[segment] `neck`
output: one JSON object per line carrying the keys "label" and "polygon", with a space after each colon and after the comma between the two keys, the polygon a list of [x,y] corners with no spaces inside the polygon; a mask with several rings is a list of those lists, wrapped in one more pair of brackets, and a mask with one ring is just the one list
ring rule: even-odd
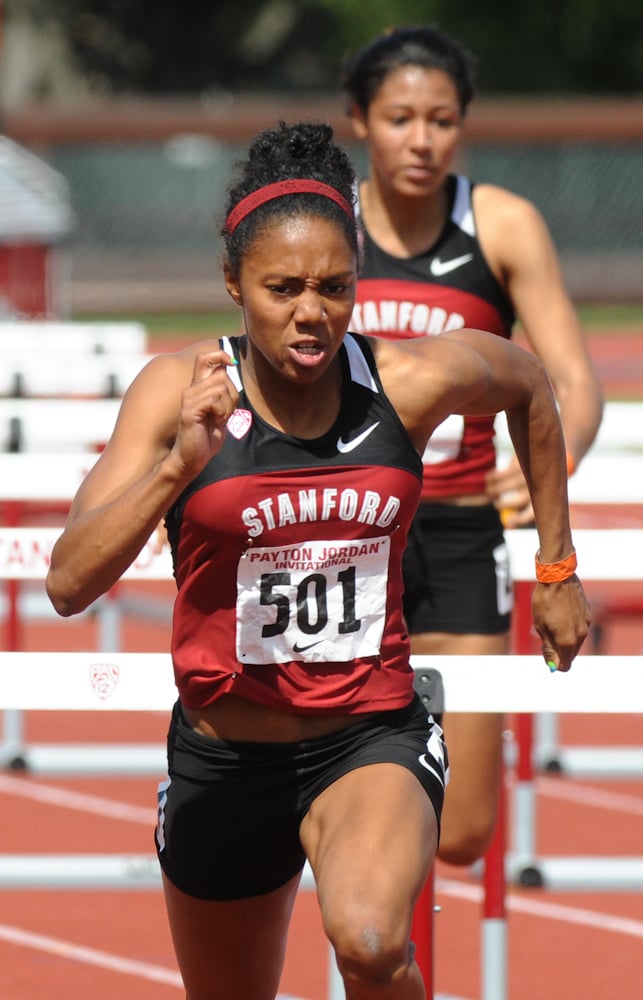
{"label": "neck", "polygon": [[312,440],[322,436],[331,428],[337,418],[341,404],[342,376],[339,357],[335,357],[328,370],[312,383],[298,383],[282,376],[267,364],[263,358],[250,349],[241,359],[241,371],[245,393],[249,401],[259,416],[273,427],[282,432],[299,438]]}
{"label": "neck", "polygon": [[435,192],[422,197],[412,198],[380,185],[378,178],[374,175],[362,183],[360,190],[360,206],[365,226],[371,236],[384,250],[399,256],[411,256],[429,248],[440,235],[448,214],[448,195],[446,183]]}

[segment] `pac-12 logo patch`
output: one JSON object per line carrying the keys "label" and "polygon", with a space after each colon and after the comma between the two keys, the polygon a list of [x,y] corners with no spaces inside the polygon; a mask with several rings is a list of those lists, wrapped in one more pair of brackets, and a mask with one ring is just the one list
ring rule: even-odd
{"label": "pac-12 logo patch", "polygon": [[239,440],[245,436],[251,427],[252,421],[252,415],[250,411],[243,409],[236,409],[231,415],[227,422],[227,429],[235,438]]}
{"label": "pac-12 logo patch", "polygon": [[109,698],[114,691],[118,683],[120,675],[120,669],[116,664],[102,663],[98,663],[90,665],[90,682],[93,690],[100,700],[105,700]]}

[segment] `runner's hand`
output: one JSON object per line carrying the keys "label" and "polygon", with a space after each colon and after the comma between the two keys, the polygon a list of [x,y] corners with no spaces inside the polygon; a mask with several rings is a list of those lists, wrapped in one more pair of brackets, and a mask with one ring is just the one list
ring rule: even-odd
{"label": "runner's hand", "polygon": [[534,625],[542,641],[542,654],[546,662],[552,664],[556,670],[565,671],[569,670],[573,660],[580,650],[588,634],[591,623],[591,609],[578,576],[574,575],[563,582],[546,584],[537,583],[532,600],[532,609]]}
{"label": "runner's hand", "polygon": [[226,423],[237,405],[238,393],[228,374],[228,368],[234,364],[233,359],[221,349],[199,355],[195,358],[192,382],[182,393],[178,431],[174,448],[185,470],[196,476],[222,447],[226,432]]}

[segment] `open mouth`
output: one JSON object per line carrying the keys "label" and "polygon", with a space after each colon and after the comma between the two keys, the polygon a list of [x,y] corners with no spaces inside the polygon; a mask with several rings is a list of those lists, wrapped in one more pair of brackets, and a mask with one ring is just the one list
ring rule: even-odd
{"label": "open mouth", "polygon": [[291,352],[300,364],[312,366],[320,360],[325,354],[325,348],[320,344],[298,344],[290,346]]}

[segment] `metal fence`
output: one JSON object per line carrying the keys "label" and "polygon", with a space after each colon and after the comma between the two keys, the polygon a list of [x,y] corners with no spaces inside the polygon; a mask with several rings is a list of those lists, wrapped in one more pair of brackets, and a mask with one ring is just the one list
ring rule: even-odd
{"label": "metal fence", "polygon": [[[219,267],[221,212],[233,164],[243,153],[253,132],[282,118],[308,117],[330,121],[360,170],[364,170],[364,150],[351,141],[338,97],[331,97],[311,108],[264,96],[259,103],[196,110],[186,104],[165,113],[162,102],[129,116],[126,108],[103,107],[92,114],[61,117],[19,118],[7,122],[15,137],[38,150],[69,182],[77,225],[69,244],[71,260],[71,300],[74,311],[144,308],[216,308],[226,301]],[[483,105],[467,128],[460,166],[477,180],[502,185],[532,200],[546,217],[559,250],[568,286],[578,301],[643,301],[643,101],[614,105],[533,102]]]}

